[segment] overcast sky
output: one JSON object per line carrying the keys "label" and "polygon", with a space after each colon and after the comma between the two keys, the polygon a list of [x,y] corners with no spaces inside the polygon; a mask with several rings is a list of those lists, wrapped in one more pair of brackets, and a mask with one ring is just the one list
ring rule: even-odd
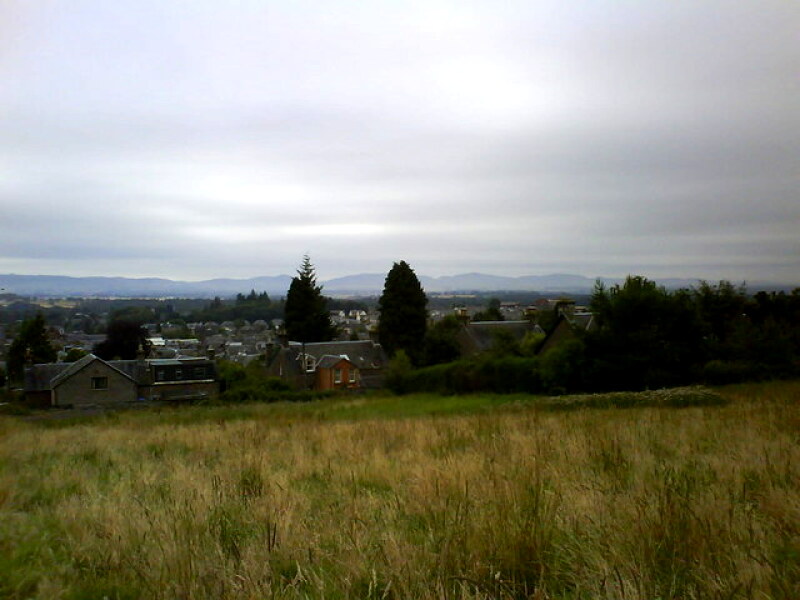
{"label": "overcast sky", "polygon": [[567,272],[593,276],[650,275],[800,282],[800,3],[788,0],[549,1],[225,2],[1,0],[0,5],[0,273],[153,276],[189,280],[293,273],[308,252],[321,279],[362,272],[386,272],[394,261],[407,260],[418,273],[434,276],[476,271],[506,276]]}

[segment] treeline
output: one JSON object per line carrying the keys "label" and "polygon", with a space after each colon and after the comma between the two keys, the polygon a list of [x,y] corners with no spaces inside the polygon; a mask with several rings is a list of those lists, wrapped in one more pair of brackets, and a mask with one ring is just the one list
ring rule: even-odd
{"label": "treeline", "polygon": [[209,301],[202,299],[120,299],[68,298],[62,301],[45,302],[39,303],[11,295],[13,302],[0,308],[0,323],[6,326],[7,333],[13,336],[24,321],[28,321],[41,314],[47,326],[62,327],[68,331],[80,331],[90,334],[105,332],[108,320],[115,318],[123,318],[141,323],[156,323],[178,318],[182,315],[188,315],[203,308]]}
{"label": "treeline", "polygon": [[[387,385],[398,392],[425,391],[460,393],[479,391],[545,393],[588,392],[658,388],[698,383],[719,384],[753,380],[800,376],[800,288],[790,294],[761,292],[749,297],[744,286],[738,287],[724,281],[716,285],[704,283],[694,289],[669,292],[643,277],[629,277],[624,284],[606,288],[598,284],[589,303],[594,316],[593,326],[588,330],[572,329],[565,340],[545,352],[536,354],[523,345],[505,342],[486,355],[414,369],[404,355],[395,356],[387,375]],[[557,319],[549,330],[561,325]]]}
{"label": "treeline", "polygon": [[724,281],[716,285],[704,283],[694,289],[668,293],[643,277],[631,277],[624,284],[607,290],[598,286],[592,298],[591,306],[597,320],[597,329],[584,337],[582,350],[586,360],[584,372],[575,372],[573,385],[589,385],[605,389],[625,387],[660,387],[691,382],[722,383],[793,376],[800,373],[800,287],[790,294],[759,292],[750,298],[744,285],[738,287]]}
{"label": "treeline", "polygon": [[239,294],[231,301],[223,301],[220,297],[216,297],[202,309],[192,313],[188,320],[196,322],[204,322],[213,321],[218,322],[244,320],[251,321],[262,320],[269,322],[274,319],[283,318],[284,304],[283,299],[273,300],[266,292],[256,293],[254,289],[247,295]]}
{"label": "treeline", "polygon": [[32,319],[41,313],[44,315],[45,322],[50,325],[60,325],[68,320],[75,311],[71,309],[59,306],[49,306],[45,308],[37,304],[21,299],[11,301],[8,305],[0,307],[0,324],[7,327],[11,327],[24,321]]}
{"label": "treeline", "polygon": [[[282,298],[274,300],[265,292],[259,294],[253,290],[246,295],[240,293],[231,301],[224,301],[220,298],[216,297],[202,309],[191,313],[188,320],[196,322],[248,321],[263,320],[269,323],[274,319],[284,319],[286,301]],[[364,302],[347,299],[336,299],[328,297],[323,297],[326,310],[366,310],[369,306]]]}
{"label": "treeline", "polygon": [[[22,322],[32,319],[41,314],[47,326],[60,326],[69,331],[78,330],[88,333],[105,333],[109,323],[121,320],[138,324],[171,322],[175,323],[241,321],[263,320],[267,322],[284,317],[285,302],[282,297],[273,300],[266,292],[260,293],[252,290],[247,294],[239,293],[233,299],[216,297],[212,300],[191,298],[151,299],[68,299],[67,306],[37,304],[20,299],[0,309],[0,323],[12,327],[9,331],[13,334]],[[367,310],[369,306],[367,301],[324,297],[326,310]]]}

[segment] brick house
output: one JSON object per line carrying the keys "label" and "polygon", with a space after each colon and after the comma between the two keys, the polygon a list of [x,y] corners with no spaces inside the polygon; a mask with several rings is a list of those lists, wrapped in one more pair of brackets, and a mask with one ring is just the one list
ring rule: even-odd
{"label": "brick house", "polygon": [[[373,389],[381,387],[383,382],[383,370],[388,360],[380,344],[367,340],[339,341],[306,343],[303,353],[303,345],[298,342],[290,342],[267,351],[267,373],[273,376],[279,377],[298,390],[304,387],[316,389]],[[337,383],[336,369],[341,369],[342,380]],[[344,359],[346,363],[340,363],[340,359]]]}
{"label": "brick house", "polygon": [[341,356],[326,355],[322,357],[316,367],[314,388],[320,390],[343,389],[354,389],[360,387],[360,376],[359,369],[349,360]]}

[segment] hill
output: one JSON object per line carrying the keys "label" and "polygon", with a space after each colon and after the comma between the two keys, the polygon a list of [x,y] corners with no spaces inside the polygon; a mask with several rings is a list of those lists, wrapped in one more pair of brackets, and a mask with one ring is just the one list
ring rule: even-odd
{"label": "hill", "polygon": [[[220,278],[195,282],[155,278],[95,277],[69,277],[65,276],[0,274],[0,291],[11,294],[47,297],[171,297],[203,298],[218,296],[225,297],[254,290],[276,296],[285,296],[291,281],[290,275],[264,276],[244,279]],[[420,281],[427,293],[514,291],[583,294],[590,293],[598,279],[609,285],[621,283],[623,279],[602,277],[593,278],[574,274],[556,274],[510,277],[479,273],[467,273],[458,275],[434,277],[419,275]],[[381,293],[385,278],[385,273],[362,273],[322,281],[325,293],[331,295],[377,295]],[[687,288],[697,285],[699,279],[655,279],[658,284],[670,289]],[[777,283],[755,282],[748,287],[760,290],[791,290],[793,285]]]}

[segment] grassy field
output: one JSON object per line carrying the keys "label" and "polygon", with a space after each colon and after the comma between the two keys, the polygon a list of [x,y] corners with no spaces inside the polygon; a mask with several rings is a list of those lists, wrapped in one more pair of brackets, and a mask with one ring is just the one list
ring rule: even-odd
{"label": "grassy field", "polygon": [[521,396],[377,397],[287,404],[147,410],[80,418],[33,421],[0,416],[0,598],[199,598],[620,598],[648,600],[675,598],[800,598],[800,381],[725,387],[716,395],[699,392],[548,399]]}

